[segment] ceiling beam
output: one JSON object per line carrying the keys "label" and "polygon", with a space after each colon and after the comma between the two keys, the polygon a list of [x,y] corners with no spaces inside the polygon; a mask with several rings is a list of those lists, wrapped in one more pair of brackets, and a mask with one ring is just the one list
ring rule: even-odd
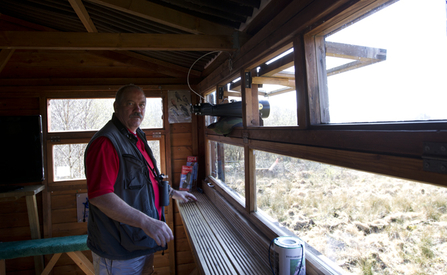
{"label": "ceiling beam", "polygon": [[98,32],[87,11],[84,5],[81,0],[68,0],[71,5],[81,21],[86,28],[88,32],[92,32],[96,33]]}
{"label": "ceiling beam", "polygon": [[90,2],[101,5],[134,15],[143,18],[184,31],[189,33],[196,34],[221,35],[231,35],[235,30],[231,28],[189,15],[145,0],[87,0]]}
{"label": "ceiling beam", "polygon": [[23,78],[15,79],[0,79],[0,87],[2,90],[6,87],[31,86],[90,86],[113,85],[123,85],[123,83],[132,83],[136,85],[184,85],[186,86],[184,78],[173,78],[169,77],[165,78],[98,78],[33,78],[21,79]]}
{"label": "ceiling beam", "polygon": [[[64,97],[79,98],[80,94],[79,91],[90,92],[104,92],[109,94],[113,97],[118,89],[124,85],[122,83],[115,85],[108,85],[104,84],[98,85],[94,85],[52,86],[7,86],[1,87],[1,94],[10,97],[39,96],[44,92],[49,97]],[[142,84],[137,85],[145,91],[177,90],[189,88],[186,84],[154,84],[150,85]],[[89,93],[85,96],[96,97],[100,94]],[[126,84],[131,82],[122,82]]]}
{"label": "ceiling beam", "polygon": [[145,34],[123,33],[77,33],[55,32],[20,32],[2,31],[0,34],[0,49],[34,49],[57,50],[135,50],[158,51],[234,51],[232,36],[204,35],[178,34]]}

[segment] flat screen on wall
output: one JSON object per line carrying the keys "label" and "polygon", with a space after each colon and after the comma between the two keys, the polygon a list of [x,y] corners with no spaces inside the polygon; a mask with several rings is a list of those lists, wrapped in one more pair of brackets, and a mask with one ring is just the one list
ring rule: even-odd
{"label": "flat screen on wall", "polygon": [[40,182],[44,180],[43,151],[42,120],[41,115],[35,115],[31,116],[0,116],[0,150],[1,154],[0,161],[0,188],[10,185],[13,189],[19,183],[29,183]]}

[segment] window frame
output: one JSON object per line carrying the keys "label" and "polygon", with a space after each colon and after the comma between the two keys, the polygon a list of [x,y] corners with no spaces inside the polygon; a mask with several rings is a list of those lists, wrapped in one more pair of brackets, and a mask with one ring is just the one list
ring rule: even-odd
{"label": "window frame", "polygon": [[386,8],[399,0],[373,0],[368,3],[358,3],[331,18],[322,24],[303,35],[304,39],[304,51],[306,58],[306,62],[308,98],[315,99],[310,101],[309,110],[310,127],[319,128],[330,127],[334,129],[348,129],[371,130],[381,129],[384,130],[417,130],[440,129],[447,129],[447,120],[415,121],[407,121],[403,122],[397,121],[348,123],[330,123],[329,120],[327,78],[325,64],[326,55],[325,52],[325,36],[337,31],[345,25],[348,25],[370,14]]}
{"label": "window frame", "polygon": [[[44,129],[46,138],[46,164],[47,169],[46,173],[47,177],[47,186],[52,190],[64,190],[68,187],[85,188],[87,184],[86,179],[67,180],[55,181],[55,168],[53,162],[53,146],[56,145],[86,143],[88,144],[93,136],[98,131],[68,131],[58,132],[56,131],[50,132],[48,120],[50,117],[49,108],[45,108],[47,121],[43,124],[45,125]],[[167,157],[171,151],[167,149],[167,139],[169,124],[167,117],[167,92],[157,95],[146,95],[147,98],[162,98],[163,120],[163,128],[145,128],[141,130],[146,134],[147,141],[156,140],[160,141],[160,163],[157,163],[161,173],[169,176],[171,173],[171,167],[168,162]],[[46,97],[47,107],[49,106],[49,101],[53,99],[94,99],[101,98],[114,99],[114,95],[112,96],[94,97],[56,97]]]}

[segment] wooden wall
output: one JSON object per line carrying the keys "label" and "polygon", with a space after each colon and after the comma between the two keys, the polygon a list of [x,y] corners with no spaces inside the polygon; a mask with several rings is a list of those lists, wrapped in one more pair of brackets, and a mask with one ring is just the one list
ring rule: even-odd
{"label": "wooden wall", "polygon": [[[186,165],[186,160],[188,156],[197,156],[197,145],[193,144],[194,136],[194,131],[196,123],[194,119],[193,123],[184,123],[172,124],[170,128],[171,130],[172,165],[173,169],[173,178],[171,181],[175,190],[179,187],[182,165]],[[181,218],[175,203],[174,209],[175,241],[176,254],[177,274],[190,274],[195,267],[194,259],[188,242]]]}

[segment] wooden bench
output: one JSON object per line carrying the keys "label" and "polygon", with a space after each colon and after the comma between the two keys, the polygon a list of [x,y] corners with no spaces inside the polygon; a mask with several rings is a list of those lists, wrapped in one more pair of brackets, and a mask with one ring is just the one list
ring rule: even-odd
{"label": "wooden bench", "polygon": [[54,254],[46,267],[41,274],[49,274],[56,263],[62,254],[63,253],[67,253],[70,258],[85,272],[83,273],[94,275],[93,265],[85,255],[81,251],[90,250],[87,246],[87,235],[80,235],[76,236],[71,236],[50,238],[8,242],[0,243],[0,275],[6,274],[5,265],[5,260],[23,257],[33,256]]}
{"label": "wooden bench", "polygon": [[255,232],[246,229],[246,221],[239,218],[232,220],[227,219],[228,214],[222,214],[211,201],[207,195],[197,192],[192,193],[198,198],[198,202],[182,204],[177,203],[187,235],[189,243],[193,251],[198,271],[202,274],[272,274],[268,262],[268,243],[259,244],[260,239]]}

